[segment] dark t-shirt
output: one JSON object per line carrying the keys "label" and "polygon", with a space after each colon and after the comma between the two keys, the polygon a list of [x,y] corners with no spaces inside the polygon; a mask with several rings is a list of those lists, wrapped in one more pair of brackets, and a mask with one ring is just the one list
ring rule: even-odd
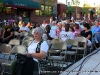
{"label": "dark t-shirt", "polygon": [[14,32],[15,31],[17,31],[21,28],[17,27],[13,27]]}
{"label": "dark t-shirt", "polygon": [[91,38],[89,40],[93,39],[92,38],[92,32],[91,31],[85,32],[85,30],[81,31],[80,35],[83,36],[87,38],[89,34],[90,36],[91,34]]}
{"label": "dark t-shirt", "polygon": [[[9,36],[10,36],[11,32],[15,32],[14,31],[12,28],[10,31],[7,31],[7,27],[5,31],[4,38],[5,38]],[[10,37],[13,38],[13,37],[14,36]]]}

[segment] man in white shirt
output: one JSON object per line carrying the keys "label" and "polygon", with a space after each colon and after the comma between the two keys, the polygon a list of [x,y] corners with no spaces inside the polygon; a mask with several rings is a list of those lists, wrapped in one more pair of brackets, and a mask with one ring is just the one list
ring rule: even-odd
{"label": "man in white shirt", "polygon": [[60,32],[60,34],[59,38],[64,41],[66,41],[68,39],[74,39],[74,37],[73,33],[69,31],[69,26],[66,25],[65,27],[65,31]]}
{"label": "man in white shirt", "polygon": [[60,36],[61,40],[66,41],[68,39],[74,39],[74,36],[72,32],[68,31],[69,32],[62,31],[60,34]]}
{"label": "man in white shirt", "polygon": [[21,28],[20,26],[19,32],[18,30],[19,34],[21,32],[28,32],[29,30],[29,29],[26,25],[24,21]]}
{"label": "man in white shirt", "polygon": [[54,30],[51,30],[51,28],[48,24],[46,27],[46,32],[44,33],[42,38],[46,40],[51,40],[55,38],[56,38],[56,34]]}

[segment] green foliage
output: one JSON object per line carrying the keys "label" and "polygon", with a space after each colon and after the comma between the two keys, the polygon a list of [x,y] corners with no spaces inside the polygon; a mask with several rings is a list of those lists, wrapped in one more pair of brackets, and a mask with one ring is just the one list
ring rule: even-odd
{"label": "green foliage", "polygon": [[90,13],[89,9],[91,9],[91,6],[88,4],[84,4],[82,10],[81,9],[82,14],[89,14]]}
{"label": "green foliage", "polygon": [[80,0],[72,0],[72,4],[76,6],[80,4]]}
{"label": "green foliage", "polygon": [[47,10],[40,10],[42,11],[42,15],[47,16],[51,16],[53,13],[51,11]]}
{"label": "green foliage", "polygon": [[6,7],[4,6],[3,5],[2,0],[0,0],[0,12],[5,12],[6,11]]}
{"label": "green foliage", "polygon": [[56,1],[54,0],[40,0],[40,4],[44,5],[44,9],[40,10],[42,11],[42,15],[47,16],[51,16],[53,14],[50,10],[46,9],[46,6],[47,4],[50,5]]}
{"label": "green foliage", "polygon": [[67,6],[66,14],[67,13],[73,13],[74,11],[72,7],[71,6]]}
{"label": "green foliage", "polygon": [[8,27],[2,25],[1,29],[2,27],[2,30],[4,30]]}
{"label": "green foliage", "polygon": [[40,4],[46,5],[46,3],[50,4],[54,3],[54,0],[39,0],[40,2]]}
{"label": "green foliage", "polygon": [[0,12],[2,12],[4,7],[2,1],[0,0]]}

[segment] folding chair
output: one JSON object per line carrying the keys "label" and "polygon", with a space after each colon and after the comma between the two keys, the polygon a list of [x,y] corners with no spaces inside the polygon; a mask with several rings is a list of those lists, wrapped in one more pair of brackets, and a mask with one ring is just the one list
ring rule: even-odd
{"label": "folding chair", "polygon": [[[51,47],[53,47],[53,45],[54,43],[60,43],[60,42],[64,42],[61,39],[53,39],[53,40],[49,41],[49,46],[50,46],[50,48],[49,49],[51,49]],[[51,50],[49,52],[51,53],[60,53],[61,50],[56,50],[54,51],[54,50],[53,51]],[[54,49],[54,48],[53,48]]]}
{"label": "folding chair", "polygon": [[[24,53],[26,51],[26,47],[22,45],[16,45],[18,46],[14,46],[10,52],[9,57],[10,58],[5,61],[3,61],[1,62],[1,66],[3,66],[3,68],[1,74],[2,75],[4,74],[2,73],[7,73],[11,74],[9,72],[5,72],[6,67],[10,67],[13,61],[16,59],[15,56],[17,53]],[[14,55],[13,57],[11,56]]]}
{"label": "folding chair", "polygon": [[18,45],[20,45],[20,40],[18,39],[12,39],[9,41],[9,45],[11,45],[11,47]]}
{"label": "folding chair", "polygon": [[[82,55],[84,57],[87,53],[87,39],[84,37],[76,37],[76,39],[74,40],[78,41],[78,49],[77,55]],[[77,47],[72,47],[72,49],[76,49]]]}
{"label": "folding chair", "polygon": [[17,38],[19,34],[17,31],[14,31],[14,38]]}
{"label": "folding chair", "polygon": [[16,39],[11,39],[9,43],[11,45],[20,45],[20,40]]}
{"label": "folding chair", "polygon": [[26,40],[22,42],[22,45],[26,46],[26,51],[28,47],[32,42],[32,40]]}
{"label": "folding chair", "polygon": [[11,49],[11,46],[8,44],[2,44],[0,47],[0,53],[1,51],[0,55],[1,59],[0,57],[0,63],[1,71],[2,69],[1,75],[4,75],[2,73],[4,69],[2,67],[2,62],[7,62],[8,61]]}
{"label": "folding chair", "polygon": [[26,37],[21,41],[30,40],[31,40],[31,41],[35,39],[31,36],[28,36]]}
{"label": "folding chair", "polygon": [[[60,55],[52,55],[52,53],[49,53],[48,59],[49,61],[52,61],[53,65],[55,60],[56,61],[58,65],[59,64],[60,66],[62,60],[63,63],[62,63],[61,71],[63,69],[63,66],[65,61],[65,56],[66,56],[66,53],[63,55],[60,54]],[[64,50],[66,51],[67,47],[65,42],[54,43],[52,44],[53,48],[49,49],[53,51],[54,50],[54,51],[58,49],[58,50],[61,50],[62,51]],[[53,48],[54,48],[54,49]]]}
{"label": "folding chair", "polygon": [[[65,52],[66,52],[66,61],[69,62],[72,60],[74,64],[76,60],[77,50],[78,49],[78,42],[75,40],[74,39],[68,39],[65,41],[66,42],[67,46],[69,45],[73,47],[76,47],[76,49],[73,50],[71,47],[70,50],[69,49],[67,49],[67,51],[63,51],[63,52],[61,52],[61,54],[65,54]],[[73,57],[72,56],[75,56],[75,58],[73,59]],[[69,58],[67,56],[69,56]],[[68,63],[67,64],[68,65]],[[68,47],[67,47],[68,48]]]}

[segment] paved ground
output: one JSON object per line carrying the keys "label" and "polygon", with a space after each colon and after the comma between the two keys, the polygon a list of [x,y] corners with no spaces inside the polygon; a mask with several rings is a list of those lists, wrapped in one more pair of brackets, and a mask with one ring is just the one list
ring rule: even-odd
{"label": "paved ground", "polygon": [[[49,66],[48,71],[42,71],[42,75],[57,75],[61,73],[62,72],[60,67],[50,67]],[[9,67],[7,67],[6,70],[8,72],[10,72]],[[10,74],[4,73],[4,75],[12,75]],[[67,67],[64,67],[63,70],[64,71]],[[1,70],[0,69],[0,71],[1,71]],[[36,74],[35,73],[35,75],[36,75]]]}

